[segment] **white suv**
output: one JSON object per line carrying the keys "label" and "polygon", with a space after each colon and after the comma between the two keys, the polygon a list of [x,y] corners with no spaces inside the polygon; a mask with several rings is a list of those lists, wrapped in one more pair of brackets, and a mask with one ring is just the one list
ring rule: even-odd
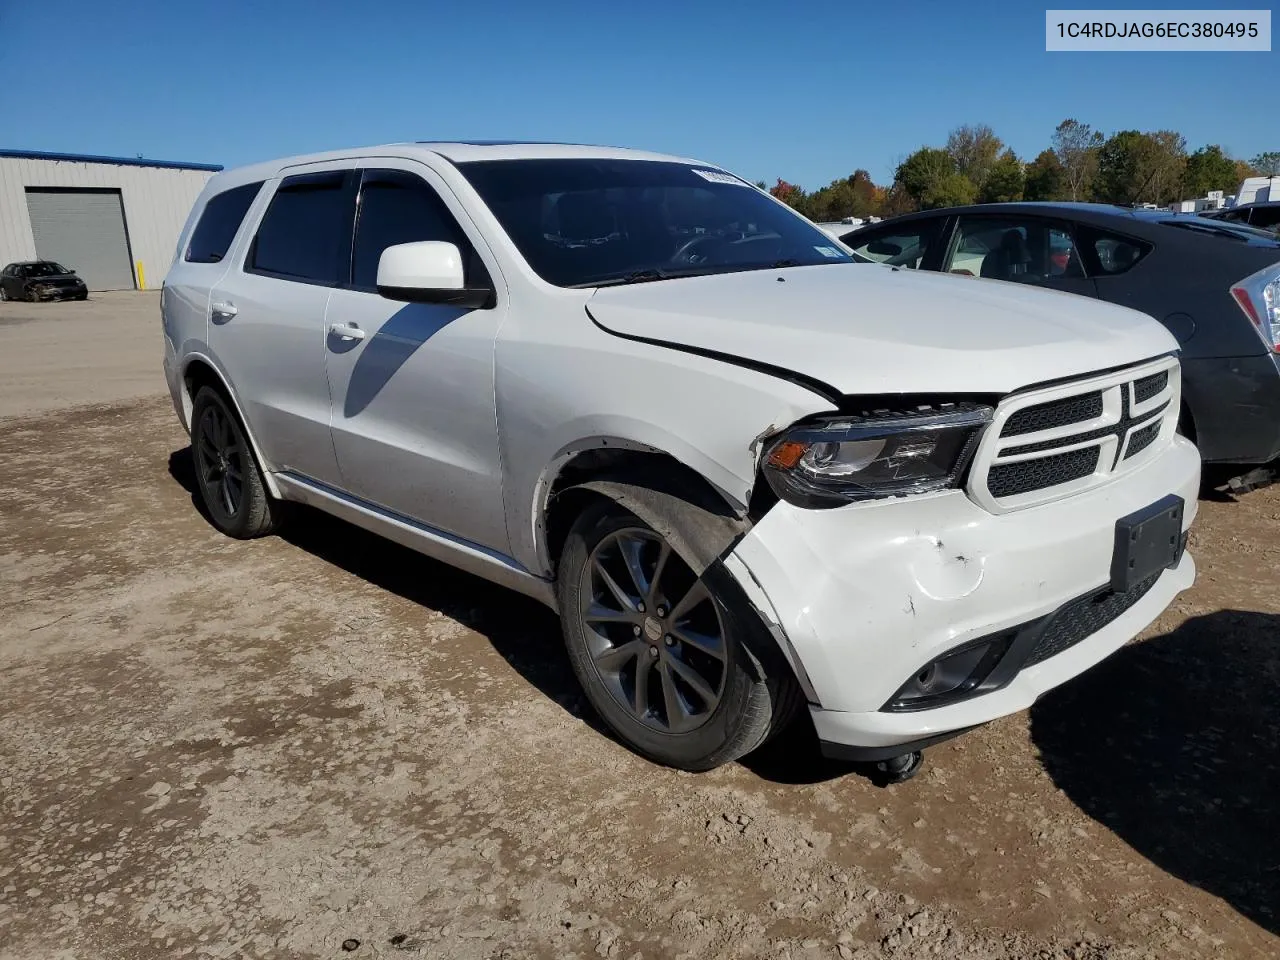
{"label": "white suv", "polygon": [[805,705],[828,755],[880,762],[891,778],[911,775],[925,744],[1028,706],[1042,693],[1097,663],[1150,623],[1195,576],[1184,538],[1196,507],[1200,458],[1176,431],[1180,384],[1175,342],[1160,324],[1134,311],[1023,286],[856,263],[840,245],[761,190],[711,164],[621,149],[493,142],[402,144],[289,159],[216,175],[195,204],[162,295],[167,377],[178,414],[190,432],[201,493],[214,525],[235,538],[272,531],[280,500],[303,501],[558,609],[571,661],[592,704],[622,740],[650,758],[685,769],[707,769],[753,750]]}

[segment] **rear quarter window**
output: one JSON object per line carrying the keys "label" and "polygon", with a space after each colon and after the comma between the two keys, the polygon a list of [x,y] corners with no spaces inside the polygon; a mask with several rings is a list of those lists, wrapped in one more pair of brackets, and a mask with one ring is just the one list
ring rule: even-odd
{"label": "rear quarter window", "polygon": [[224,259],[247,212],[262,185],[262,180],[228,190],[215,195],[208,200],[193,233],[184,257],[187,262],[206,263],[216,263]]}
{"label": "rear quarter window", "polygon": [[1097,276],[1112,276],[1126,273],[1143,260],[1154,249],[1151,244],[1135,238],[1115,234],[1082,225],[1077,229],[1082,243],[1093,255],[1089,270]]}

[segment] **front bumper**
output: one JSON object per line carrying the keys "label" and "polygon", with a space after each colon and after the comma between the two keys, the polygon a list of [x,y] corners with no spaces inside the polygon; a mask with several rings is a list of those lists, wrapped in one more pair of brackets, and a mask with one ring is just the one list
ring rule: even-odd
{"label": "front bumper", "polygon": [[912,712],[887,712],[882,708],[909,677],[940,655],[977,638],[1034,622],[1109,583],[1116,521],[1174,493],[1185,500],[1184,530],[1196,514],[1201,458],[1192,443],[1176,436],[1161,454],[1111,483],[1076,496],[1003,515],[993,515],[974,504],[963,491],[858,504],[832,510],[805,510],[779,502],[724,560],[782,644],[810,698],[810,709],[821,741],[870,749],[904,744],[968,728],[1029,707],[1043,693],[1093,666],[1146,627],[1194,578],[1194,562],[1187,552],[1138,600],[1101,628],[1058,654],[1020,670],[1002,688],[944,706]]}
{"label": "front bumper", "polygon": [[34,291],[34,299],[38,302],[45,302],[67,300],[80,300],[87,299],[87,288],[81,287],[66,287],[64,288],[49,288]]}

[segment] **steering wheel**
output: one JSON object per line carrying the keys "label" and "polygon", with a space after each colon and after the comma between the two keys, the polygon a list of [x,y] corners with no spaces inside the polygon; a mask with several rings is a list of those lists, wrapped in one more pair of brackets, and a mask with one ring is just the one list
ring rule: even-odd
{"label": "steering wheel", "polygon": [[698,253],[699,248],[712,244],[724,244],[724,239],[718,236],[707,234],[694,236],[682,244],[672,255],[670,259],[672,263],[699,265],[707,262],[708,257],[706,253]]}

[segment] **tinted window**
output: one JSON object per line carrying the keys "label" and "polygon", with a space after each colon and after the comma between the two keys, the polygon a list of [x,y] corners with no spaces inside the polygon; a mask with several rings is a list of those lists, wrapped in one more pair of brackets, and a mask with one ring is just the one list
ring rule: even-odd
{"label": "tinted window", "polygon": [[862,257],[888,265],[918,268],[931,248],[936,242],[942,222],[941,218],[910,222],[887,230],[870,232],[858,231],[844,237],[842,241]]}
{"label": "tinted window", "polygon": [[561,286],[583,286],[790,266],[853,263],[852,258],[816,226],[779,204],[757,188],[723,172],[676,162],[600,159],[484,161],[460,164],[460,168],[531,266],[545,280]]}
{"label": "tinted window", "polygon": [[210,198],[193,232],[184,259],[189,262],[212,263],[221,261],[225,256],[249,208],[263,184],[259,181],[226,191]]}
{"label": "tinted window", "polygon": [[283,180],[263,218],[250,253],[248,269],[295,280],[330,285],[346,282],[355,194],[346,172],[335,171],[290,177]]}
{"label": "tinted window", "polygon": [[377,268],[381,254],[388,246],[417,241],[443,241],[457,244],[466,256],[469,245],[453,217],[433,189],[419,177],[401,171],[374,170],[365,172],[362,184],[352,261],[352,283],[354,287],[373,290],[376,285]]}
{"label": "tinted window", "polygon": [[970,217],[961,217],[957,239],[944,270],[954,273],[1018,282],[1041,283],[1055,280],[1084,277],[1084,272],[1071,231],[1064,224],[1055,224],[1035,219]]}
{"label": "tinted window", "polygon": [[1264,206],[1255,207],[1250,216],[1250,225],[1266,229],[1274,229],[1280,225],[1280,205]]}
{"label": "tinted window", "polygon": [[1117,275],[1125,272],[1142,260],[1152,249],[1151,245],[1135,239],[1108,233],[1087,227],[1082,233],[1083,240],[1092,250],[1096,259],[1095,268],[1100,275]]}

